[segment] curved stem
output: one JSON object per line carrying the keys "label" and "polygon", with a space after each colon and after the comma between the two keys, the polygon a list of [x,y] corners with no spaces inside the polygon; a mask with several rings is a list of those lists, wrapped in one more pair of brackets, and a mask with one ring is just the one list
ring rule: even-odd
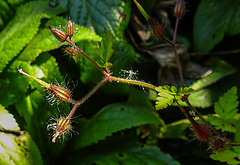
{"label": "curved stem", "polygon": [[173,39],[173,44],[176,44],[176,40],[178,27],[179,22],[180,18],[178,17],[177,17],[175,25],[175,27]]}
{"label": "curved stem", "polygon": [[173,51],[175,55],[177,66],[180,78],[181,83],[183,88],[185,87],[184,82],[182,70],[180,62],[178,52],[177,54],[176,44],[165,37],[163,37],[163,40],[170,44],[172,47]]}

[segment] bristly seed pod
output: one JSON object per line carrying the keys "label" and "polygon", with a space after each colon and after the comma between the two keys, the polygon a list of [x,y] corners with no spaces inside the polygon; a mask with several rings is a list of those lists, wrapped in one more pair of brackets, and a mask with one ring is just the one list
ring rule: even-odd
{"label": "bristly seed pod", "polygon": [[58,85],[53,85],[50,83],[46,83],[46,82],[36,78],[26,73],[21,69],[17,70],[22,74],[26,76],[31,78],[36,81],[42,85],[47,89],[44,90],[47,90],[51,92],[55,98],[57,98],[59,101],[64,102],[72,102],[68,100],[72,99],[71,98],[71,92],[69,90],[64,88],[65,87],[61,87]]}
{"label": "bristly seed pod", "polygon": [[164,37],[164,30],[162,26],[153,19],[151,17],[147,20],[151,28],[153,33],[156,38],[160,39]]}
{"label": "bristly seed pod", "polygon": [[67,26],[67,30],[66,31],[69,38],[71,39],[71,38],[74,34],[74,30],[72,22],[70,19],[70,16],[69,19]]}
{"label": "bristly seed pod", "polygon": [[52,92],[53,94],[59,101],[64,102],[68,102],[71,97],[71,95],[70,91],[62,87],[57,86],[55,85],[51,85],[51,83],[49,89],[46,89]]}
{"label": "bristly seed pod", "polygon": [[191,122],[193,129],[193,131],[196,137],[200,140],[204,142],[207,141],[209,141],[211,137],[211,134],[208,128],[205,126],[196,122],[197,121],[193,120]]}
{"label": "bristly seed pod", "polygon": [[55,143],[57,138],[59,137],[60,139],[60,136],[64,136],[66,133],[70,133],[72,129],[71,122],[68,118],[62,117],[58,118],[60,119],[53,119],[56,120],[54,123],[48,125],[47,128],[48,130],[52,129],[54,132],[52,140],[52,143]]}
{"label": "bristly seed pod", "polygon": [[48,26],[53,34],[59,41],[64,42],[66,41],[67,37],[66,33],[58,29],[54,28],[53,28],[48,25]]}
{"label": "bristly seed pod", "polygon": [[180,18],[184,16],[185,14],[185,5],[184,0],[178,0],[177,4],[175,5],[174,14],[173,15],[177,17],[181,17]]}

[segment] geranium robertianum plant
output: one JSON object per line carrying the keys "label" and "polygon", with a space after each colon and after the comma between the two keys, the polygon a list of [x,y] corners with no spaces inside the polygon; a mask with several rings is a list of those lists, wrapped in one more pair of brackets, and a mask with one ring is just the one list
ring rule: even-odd
{"label": "geranium robertianum plant", "polygon": [[[122,7],[115,10],[114,6],[119,4],[100,1],[98,5],[88,4],[86,8],[90,6],[99,7],[105,6],[109,9],[113,7],[113,11],[99,15],[97,20],[106,15],[114,16],[121,21],[115,24],[110,22],[115,19],[106,19],[99,21],[93,21],[82,13],[81,18],[87,18],[90,28],[103,37],[100,37],[79,25],[72,22],[69,16],[64,19],[53,14],[44,12],[61,10],[51,6],[52,10],[48,10],[48,4],[41,2],[32,2],[22,9],[26,14],[17,14],[19,20],[24,17],[27,21],[17,26],[27,39],[20,42],[15,42],[17,50],[18,44],[23,44],[16,53],[15,58],[13,56],[15,50],[11,48],[12,43],[7,44],[10,48],[4,46],[3,57],[6,52],[10,53],[7,60],[3,60],[0,66],[4,76],[0,83],[5,84],[11,82],[15,84],[8,88],[9,93],[16,91],[19,96],[8,94],[6,99],[11,98],[9,102],[5,102],[1,110],[5,112],[8,107],[16,117],[22,129],[30,133],[33,140],[19,128],[7,128],[1,124],[1,130],[5,138],[12,136],[14,144],[22,149],[27,156],[25,160],[31,160],[42,163],[38,147],[43,155],[45,151],[54,153],[57,162],[67,162],[81,159],[82,164],[105,164],[106,159],[112,164],[130,164],[137,161],[152,164],[160,163],[179,164],[169,156],[160,151],[161,138],[168,137],[187,140],[182,136],[186,126],[180,121],[176,121],[175,125],[165,124],[161,118],[162,109],[170,111],[171,108],[183,114],[186,118],[185,122],[192,127],[187,133],[188,137],[192,135],[203,144],[208,145],[209,149],[206,153],[211,152],[210,158],[231,164],[237,164],[239,155],[238,141],[238,113],[237,88],[233,87],[214,104],[214,114],[202,115],[198,110],[196,102],[192,101],[199,89],[214,83],[223,77],[236,71],[220,59],[216,64],[215,70],[210,70],[210,74],[189,86],[189,82],[184,78],[184,66],[180,64],[181,57],[178,51],[178,25],[188,12],[183,0],[177,1],[172,14],[176,19],[175,27],[170,36],[165,26],[146,11],[137,1],[133,0],[139,10],[148,24],[155,39],[154,42],[161,42],[170,47],[175,58],[180,85],[153,85],[147,80],[138,81],[132,68],[125,68],[124,64],[133,61],[131,55],[135,53],[123,36],[130,14],[129,9]],[[73,89],[63,82],[69,79],[61,80],[61,74],[80,75],[80,88]],[[109,94],[105,95],[101,92],[112,93],[114,90],[128,95],[128,101],[121,103],[122,99],[111,101],[117,96]],[[112,20],[107,23],[109,31],[103,28],[94,29],[94,25],[98,22],[104,22],[104,20]],[[9,25],[6,35],[15,34],[16,38],[21,38],[21,33],[14,33]],[[65,71],[59,59],[63,54],[65,59],[63,63],[67,66]],[[155,102],[155,108],[146,96],[148,92],[153,94],[150,99]],[[93,116],[89,115],[88,119],[84,119],[86,111],[95,112]],[[44,91],[48,94],[46,98],[50,103],[50,107],[43,99]],[[68,136],[74,137],[61,143],[57,143]],[[63,155],[71,155],[68,159],[61,161]],[[47,129],[51,135],[44,135],[48,118]],[[126,4],[131,7],[130,2],[123,1],[121,5]],[[33,160],[34,156],[30,153],[36,153],[38,160]],[[34,7],[38,9],[44,8],[44,10],[28,10]],[[135,89],[133,85],[140,86],[140,91]],[[93,10],[101,13],[108,10]],[[39,27],[41,18],[46,16],[47,19],[43,19]],[[221,73],[223,67],[227,68],[225,72]],[[27,77],[15,73],[17,71]],[[47,141],[43,137],[51,137]],[[114,29],[115,25],[122,28]],[[54,157],[49,156],[53,163]],[[39,28],[35,31],[33,30],[35,26]],[[51,52],[44,52],[47,50],[55,50]],[[70,14],[72,18],[76,21],[75,17]],[[136,154],[139,159],[134,159]],[[139,26],[142,23],[138,20]],[[180,27],[185,27],[182,23]],[[167,118],[164,122],[169,122]],[[29,145],[34,147],[29,149]],[[28,34],[23,33],[27,30]],[[90,88],[85,89],[86,85]],[[78,68],[80,73],[76,72]]]}

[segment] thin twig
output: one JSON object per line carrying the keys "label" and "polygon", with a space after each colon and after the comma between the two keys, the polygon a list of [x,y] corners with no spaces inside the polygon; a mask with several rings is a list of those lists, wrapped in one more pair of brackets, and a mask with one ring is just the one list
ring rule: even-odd
{"label": "thin twig", "polygon": [[79,51],[79,53],[86,57],[89,61],[93,64],[106,76],[108,76],[108,75],[105,70],[104,70],[95,62],[85,53],[77,46],[76,45],[75,43],[70,40],[65,40],[73,46],[73,47]]}

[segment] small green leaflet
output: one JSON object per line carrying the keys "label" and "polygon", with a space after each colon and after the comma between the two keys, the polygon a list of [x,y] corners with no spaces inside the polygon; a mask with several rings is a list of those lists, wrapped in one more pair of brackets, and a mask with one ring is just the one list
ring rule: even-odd
{"label": "small green leaflet", "polygon": [[233,132],[235,133],[237,131],[235,127],[235,120],[233,119],[235,115],[236,115],[238,110],[237,108],[239,103],[237,100],[238,99],[237,92],[237,87],[232,87],[231,89],[226,92],[223,96],[219,98],[219,101],[215,103],[214,108],[215,113],[219,116],[215,116],[209,115],[209,122],[217,128],[215,129],[221,129],[224,133],[224,131]]}
{"label": "small green leaflet", "polygon": [[157,110],[165,108],[173,103],[174,99],[177,100],[181,100],[181,99],[184,95],[189,94],[194,90],[192,89],[187,87],[183,88],[181,86],[178,90],[175,86],[170,86],[166,85],[164,86],[160,86],[156,88],[156,91],[160,93],[158,93],[159,97],[157,97],[156,105],[155,106]]}
{"label": "small green leaflet", "polygon": [[108,68],[112,67],[112,63],[108,62],[111,57],[113,53],[114,52],[112,48],[113,44],[113,39],[112,35],[110,31],[108,31],[105,35],[101,41],[100,46],[98,53],[100,58],[98,58],[96,59],[99,66],[103,68]]}
{"label": "small green leaflet", "polygon": [[228,164],[236,164],[236,165],[240,163],[239,158],[240,160],[240,147],[238,146],[236,146],[231,149],[226,150],[222,152],[217,152],[210,155],[210,158],[214,159],[212,160],[217,160],[221,162],[226,162]]}

